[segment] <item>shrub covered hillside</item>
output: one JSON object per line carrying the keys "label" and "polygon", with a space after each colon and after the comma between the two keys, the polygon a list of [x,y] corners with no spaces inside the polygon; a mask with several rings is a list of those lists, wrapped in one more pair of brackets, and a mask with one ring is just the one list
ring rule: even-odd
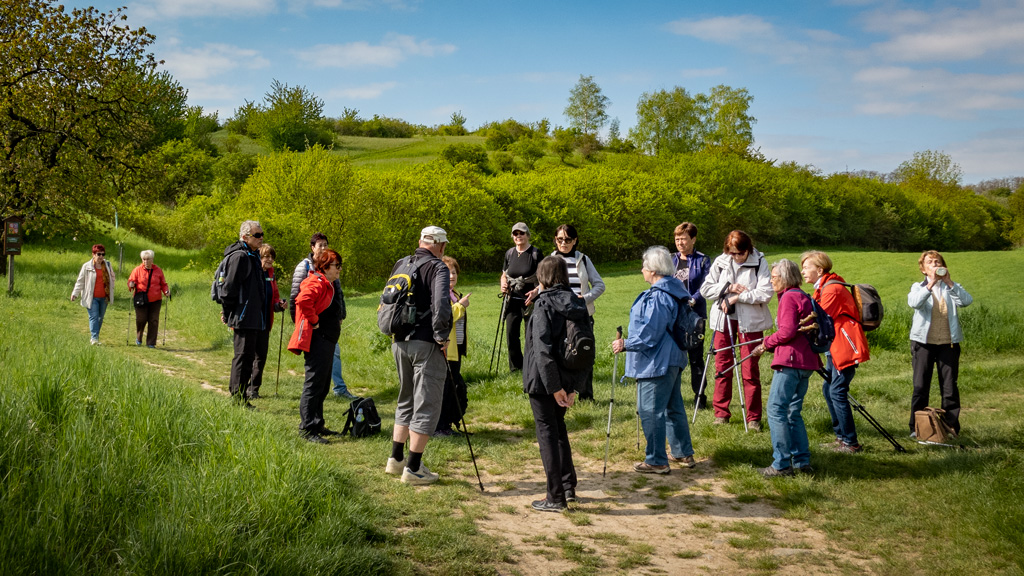
{"label": "shrub covered hillside", "polygon": [[302,153],[285,152],[266,155],[237,195],[223,194],[191,198],[171,212],[147,217],[143,232],[178,246],[207,247],[207,265],[236,237],[239,223],[247,217],[260,220],[283,262],[298,261],[312,231],[324,231],[344,258],[344,282],[352,286],[387,275],[394,261],[414,249],[419,228],[432,223],[446,228],[452,243],[449,252],[472,270],[495,270],[509,244],[508,232],[515,221],[528,222],[536,243],[546,248],[557,224],[573,223],[581,232],[581,249],[596,259],[634,259],[650,244],[671,244],[673,227],[686,219],[699,225],[703,245],[712,250],[731,229],[745,229],[760,243],[827,247],[840,245],[893,250],[940,249],[978,250],[1007,248],[1011,218],[1004,207],[957,186],[914,186],[846,175],[823,176],[791,164],[777,165],[733,156],[698,153],[662,159],[633,155],[610,156],[602,163],[487,176],[469,164],[450,165],[441,160],[399,171],[377,171],[355,167],[331,151],[316,146]]}

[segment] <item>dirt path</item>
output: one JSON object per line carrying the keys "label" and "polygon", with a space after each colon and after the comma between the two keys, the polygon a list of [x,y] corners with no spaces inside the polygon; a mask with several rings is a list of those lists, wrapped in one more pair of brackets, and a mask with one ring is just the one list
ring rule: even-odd
{"label": "dirt path", "polygon": [[602,478],[603,462],[577,462],[579,503],[563,514],[536,512],[530,506],[531,501],[544,497],[544,475],[539,463],[519,478],[485,478],[491,511],[479,524],[484,531],[506,540],[518,553],[515,566],[502,574],[541,575],[570,574],[682,574],[698,572],[738,574],[799,570],[802,575],[870,572],[871,559],[859,557],[834,547],[825,535],[801,522],[782,518],[779,510],[764,501],[743,502],[727,492],[711,461],[702,461],[693,469],[674,468],[669,476],[645,475],[617,470]]}

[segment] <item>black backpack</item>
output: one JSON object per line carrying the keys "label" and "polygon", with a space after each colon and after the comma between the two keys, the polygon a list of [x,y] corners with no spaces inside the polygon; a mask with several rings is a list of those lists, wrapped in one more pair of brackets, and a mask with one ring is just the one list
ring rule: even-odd
{"label": "black backpack", "polygon": [[830,315],[812,298],[802,291],[799,291],[803,294],[810,300],[816,318],[809,320],[808,324],[816,321],[818,328],[806,333],[811,349],[818,354],[824,353],[829,351],[835,336],[834,322]]}
{"label": "black backpack", "polygon": [[224,257],[221,261],[217,268],[212,282],[210,295],[212,300],[219,304],[225,304],[226,294],[224,287],[224,282],[226,271],[226,263],[227,257]]}
{"label": "black backpack", "polygon": [[374,402],[372,398],[356,398],[350,402],[350,407],[345,413],[347,417],[342,433],[343,435],[351,433],[352,436],[356,438],[366,437],[374,435],[381,431],[381,421]]}
{"label": "black backpack", "polygon": [[402,339],[412,331],[417,320],[417,311],[414,298],[414,289],[419,277],[419,267],[422,262],[412,256],[402,259],[401,264],[388,280],[383,290],[377,312],[378,328],[384,334],[396,339]]}
{"label": "black backpack", "polygon": [[566,318],[566,334],[562,366],[573,371],[588,371],[593,368],[596,357],[596,346],[593,328],[589,318],[578,321]]}
{"label": "black backpack", "polygon": [[679,349],[684,352],[701,348],[704,340],[706,323],[692,308],[689,304],[689,298],[677,298],[669,292],[662,290],[676,302],[677,306],[674,322],[669,325],[668,331]]}

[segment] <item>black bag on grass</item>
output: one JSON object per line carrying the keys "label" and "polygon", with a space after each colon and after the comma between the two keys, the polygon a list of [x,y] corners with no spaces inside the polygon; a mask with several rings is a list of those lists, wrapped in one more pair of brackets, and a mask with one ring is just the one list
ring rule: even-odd
{"label": "black bag on grass", "polygon": [[342,433],[344,435],[349,433],[356,438],[366,437],[374,435],[381,431],[381,421],[374,402],[372,398],[356,398],[350,402],[350,408],[344,413],[347,417]]}

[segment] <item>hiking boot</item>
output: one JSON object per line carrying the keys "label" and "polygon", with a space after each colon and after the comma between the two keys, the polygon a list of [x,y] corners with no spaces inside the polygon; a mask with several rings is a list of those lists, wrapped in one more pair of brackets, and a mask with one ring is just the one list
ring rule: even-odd
{"label": "hiking boot", "polygon": [[412,485],[427,485],[432,484],[438,481],[439,475],[430,471],[424,464],[421,464],[418,471],[414,472],[405,466],[400,482]]}
{"label": "hiking boot", "polygon": [[833,450],[838,453],[845,453],[852,454],[860,452],[863,450],[862,446],[858,444],[848,444],[844,442],[840,442],[840,443],[833,446]]}
{"label": "hiking boot", "polygon": [[633,468],[637,473],[666,475],[671,473],[671,469],[669,465],[658,466],[652,465],[645,462],[639,462],[634,464]]}
{"label": "hiking boot", "polygon": [[434,437],[450,437],[455,435],[455,431],[450,428],[437,430],[431,435]]}
{"label": "hiking boot", "polygon": [[324,445],[329,444],[329,441],[316,433],[303,434],[303,438],[309,442]]}
{"label": "hiking boot", "polygon": [[389,457],[386,466],[385,472],[390,475],[401,475],[405,467],[404,464],[404,460],[400,461],[393,458],[394,457]]}
{"label": "hiking boot", "polygon": [[759,471],[761,475],[766,478],[781,477],[789,477],[794,475],[793,467],[788,467],[780,470],[773,467],[774,466],[769,466]]}
{"label": "hiking boot", "polygon": [[762,425],[760,420],[747,421],[747,426],[748,430],[758,432],[762,432]]}
{"label": "hiking boot", "polygon": [[692,468],[696,466],[695,460],[693,456],[680,457],[676,457],[672,455],[668,455],[668,461],[673,462],[680,464],[682,468]]}
{"label": "hiking boot", "polygon": [[337,397],[351,400],[359,397],[355,395],[346,390],[338,391],[334,392],[334,394]]}
{"label": "hiking boot", "polygon": [[714,425],[724,425],[729,423],[730,418],[728,417],[715,417],[714,421],[713,422]]}
{"label": "hiking boot", "polygon": [[566,503],[562,502],[551,502],[546,499],[542,500],[534,501],[530,504],[534,510],[545,512],[561,512],[567,509]]}
{"label": "hiking boot", "polygon": [[569,489],[565,491],[565,499],[567,503],[574,503],[578,501],[576,494],[575,489]]}

